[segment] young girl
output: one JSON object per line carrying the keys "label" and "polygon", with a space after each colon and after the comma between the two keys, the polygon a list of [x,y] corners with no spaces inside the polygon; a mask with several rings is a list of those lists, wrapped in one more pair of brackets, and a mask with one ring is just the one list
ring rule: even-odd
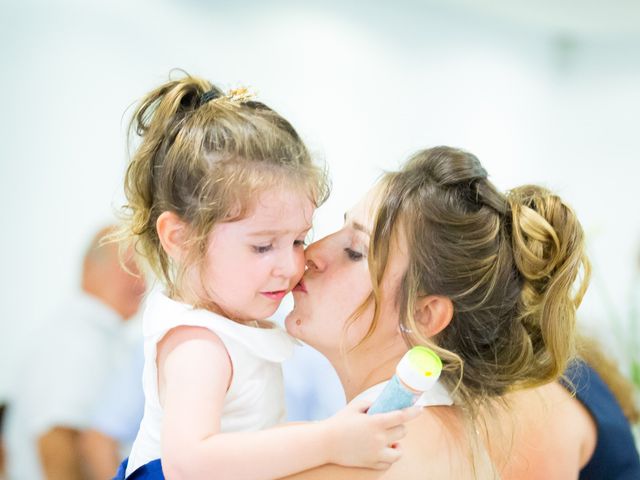
{"label": "young girl", "polygon": [[295,346],[285,332],[264,320],[275,312],[282,299],[297,283],[304,270],[304,243],[316,207],[328,196],[325,174],[313,164],[306,148],[289,122],[265,105],[252,99],[244,89],[225,94],[205,80],[188,76],[160,86],[145,97],[135,112],[130,128],[142,138],[126,172],[127,235],[132,237],[138,250],[164,284],[164,292],[155,292],[149,297],[143,319],[145,358],[143,377],[146,410],[131,452],[116,478],[169,478],[273,479],[326,463],[384,469],[400,457],[394,445],[404,434],[403,423],[417,415],[415,409],[378,416],[363,415],[366,405],[353,403],[328,421],[264,430],[284,420],[281,364]]}

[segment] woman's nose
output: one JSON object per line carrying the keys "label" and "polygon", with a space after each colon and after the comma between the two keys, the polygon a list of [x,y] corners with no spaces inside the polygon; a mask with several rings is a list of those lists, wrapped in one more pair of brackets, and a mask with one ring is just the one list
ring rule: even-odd
{"label": "woman's nose", "polygon": [[306,262],[306,266],[308,270],[316,271],[319,270],[317,264],[311,259],[307,259]]}
{"label": "woman's nose", "polygon": [[305,251],[306,265],[308,270],[315,271],[322,271],[326,268],[326,263],[323,259],[321,246],[324,238],[309,245]]}

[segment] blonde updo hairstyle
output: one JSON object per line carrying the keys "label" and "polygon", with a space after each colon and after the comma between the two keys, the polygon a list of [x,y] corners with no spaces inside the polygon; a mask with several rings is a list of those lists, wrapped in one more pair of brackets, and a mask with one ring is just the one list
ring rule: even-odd
{"label": "blonde updo hairstyle", "polygon": [[[505,196],[487,179],[487,172],[473,154],[447,147],[438,147],[417,152],[399,172],[387,173],[383,179],[379,207],[370,243],[369,262],[376,301],[376,313],[369,335],[378,321],[378,292],[390,252],[391,237],[402,229],[410,262],[395,296],[400,310],[400,329],[409,345],[426,345],[435,350],[443,360],[445,367],[441,378],[459,405],[466,405],[516,389],[540,385],[560,377],[574,353],[576,312],[588,284],[590,269],[584,250],[583,231],[573,211],[556,195],[541,187],[528,185],[513,189]],[[449,297],[453,305],[453,316],[448,326],[431,339],[424,335],[413,314],[416,301],[427,294]]]}
{"label": "blonde updo hairstyle", "polygon": [[[188,75],[183,78],[169,81],[146,95],[136,108],[130,125],[129,136],[139,136],[139,143],[127,169],[124,184],[127,203],[124,209],[125,225],[121,236],[131,239],[139,253],[172,294],[181,288],[181,278],[187,268],[203,260],[206,252],[207,237],[216,223],[240,220],[249,214],[258,196],[266,190],[274,188],[297,189],[317,207],[326,199],[329,189],[325,172],[313,163],[309,151],[289,122],[265,104],[248,98],[243,91],[226,94],[206,80]],[[188,225],[187,258],[181,266],[174,265],[162,247],[156,229],[157,218],[165,211],[173,212]]]}

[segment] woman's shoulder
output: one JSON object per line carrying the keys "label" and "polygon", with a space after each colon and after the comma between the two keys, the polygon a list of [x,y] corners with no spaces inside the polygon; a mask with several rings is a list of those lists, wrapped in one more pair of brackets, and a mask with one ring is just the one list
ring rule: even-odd
{"label": "woman's shoulder", "polygon": [[501,431],[497,433],[496,438],[510,439],[499,454],[501,458],[496,459],[496,463],[501,463],[503,479],[515,479],[540,478],[541,473],[545,478],[576,478],[580,467],[587,462],[595,447],[596,431],[590,415],[577,399],[558,383],[554,382],[543,386],[511,394],[508,399],[506,406],[498,416]]}
{"label": "woman's shoulder", "polygon": [[[426,407],[419,418],[407,424],[407,435],[403,443],[403,458],[389,471],[396,470],[389,479],[414,478],[463,479],[474,478],[491,478],[493,470],[481,439],[476,436],[476,429],[466,421],[458,408],[446,406]],[[420,476],[419,472],[428,472],[429,476]]]}
{"label": "woman's shoulder", "polygon": [[461,419],[456,408],[444,407],[427,407],[419,417],[406,424],[407,434],[398,447],[402,449],[402,457],[388,469],[381,471],[343,467],[335,465],[327,465],[288,477],[287,480],[325,480],[329,477],[333,480],[378,480],[449,479],[490,478],[490,476],[474,474],[469,445]]}

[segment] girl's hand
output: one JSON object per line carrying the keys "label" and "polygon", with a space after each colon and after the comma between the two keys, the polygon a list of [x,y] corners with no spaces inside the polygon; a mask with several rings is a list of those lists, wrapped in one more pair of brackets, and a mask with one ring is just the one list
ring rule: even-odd
{"label": "girl's hand", "polygon": [[327,445],[329,456],[329,463],[352,467],[361,467],[382,470],[387,469],[402,456],[397,444],[406,434],[405,423],[417,417],[422,411],[422,407],[412,407],[383,414],[367,415],[366,410],[371,406],[371,401],[360,400],[350,402],[347,406],[332,417],[324,421],[327,431]]}

